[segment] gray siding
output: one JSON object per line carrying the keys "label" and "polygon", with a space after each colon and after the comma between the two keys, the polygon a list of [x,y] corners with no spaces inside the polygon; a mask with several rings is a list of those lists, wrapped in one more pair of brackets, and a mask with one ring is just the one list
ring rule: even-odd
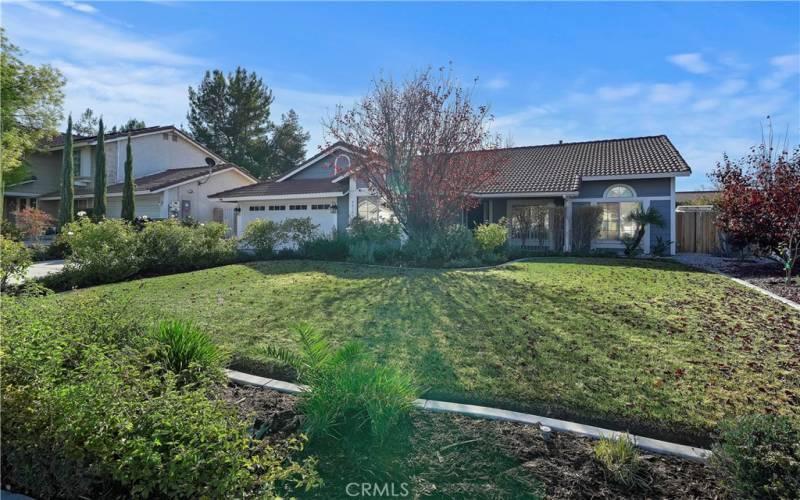
{"label": "gray siding", "polygon": [[650,228],[650,239],[651,249],[656,243],[658,237],[661,237],[664,242],[670,241],[671,227],[670,229],[671,214],[670,207],[671,203],[667,200],[655,200],[650,203],[650,206],[659,212],[663,218],[665,223],[663,227],[661,228],[651,225]]}
{"label": "gray siding", "polygon": [[341,196],[337,198],[337,229],[339,233],[343,233],[347,228],[349,224],[349,196]]}
{"label": "gray siding", "polygon": [[333,161],[333,155],[327,155],[310,166],[299,172],[290,178],[294,180],[315,179],[334,178]]}
{"label": "gray siding", "polygon": [[607,188],[615,184],[624,184],[630,186],[635,190],[638,197],[670,196],[671,178],[661,178],[657,179],[631,179],[627,180],[623,179],[611,181],[582,181],[578,198],[601,198]]}

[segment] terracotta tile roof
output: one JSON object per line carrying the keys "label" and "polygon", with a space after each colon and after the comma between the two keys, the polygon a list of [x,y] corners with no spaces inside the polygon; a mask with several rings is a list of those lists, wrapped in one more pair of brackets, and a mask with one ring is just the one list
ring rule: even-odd
{"label": "terracotta tile roof", "polygon": [[497,179],[475,194],[539,192],[573,192],[578,190],[581,178],[588,176],[618,176],[649,174],[690,173],[691,169],[674,146],[665,135],[656,136],[545,145],[504,149],[503,154],[508,154],[508,162]]}
{"label": "terracotta tile roof", "polygon": [[347,190],[347,186],[342,183],[332,183],[330,179],[327,178],[323,179],[295,180],[288,180],[281,182],[268,181],[221,192],[209,196],[209,198],[241,198],[265,196],[294,195],[318,193],[328,193],[332,192],[343,193]]}
{"label": "terracotta tile roof", "polygon": [[[204,166],[202,167],[194,167],[170,169],[152,174],[140,177],[134,180],[136,191],[156,191],[177,184],[207,175],[210,167]],[[216,172],[230,168],[234,168],[244,173],[251,178],[252,176],[240,167],[232,163],[224,163],[216,165],[212,168],[212,172]],[[93,186],[91,187],[75,187],[75,196],[84,196],[93,194]],[[116,183],[108,186],[107,191],[109,194],[114,193],[121,193],[123,188],[124,183]],[[53,192],[42,195],[42,198],[60,199],[60,192]]]}

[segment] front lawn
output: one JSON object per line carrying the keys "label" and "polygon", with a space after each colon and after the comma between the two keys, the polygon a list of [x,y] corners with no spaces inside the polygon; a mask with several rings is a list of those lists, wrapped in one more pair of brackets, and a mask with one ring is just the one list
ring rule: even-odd
{"label": "front lawn", "polygon": [[639,431],[657,430],[674,439],[689,440],[688,433],[707,434],[723,416],[768,411],[800,417],[800,313],[717,275],[698,272],[668,262],[556,258],[516,264],[488,271],[401,270],[336,263],[284,261],[237,265],[97,287],[43,299],[71,302],[78,295],[109,294],[142,317],[177,316],[196,321],[237,357],[263,363],[268,361],[259,348],[267,343],[292,347],[294,340],[289,327],[300,321],[309,322],[337,340],[362,339],[382,360],[398,362],[413,372],[429,397],[490,403],[501,406],[553,413]]}

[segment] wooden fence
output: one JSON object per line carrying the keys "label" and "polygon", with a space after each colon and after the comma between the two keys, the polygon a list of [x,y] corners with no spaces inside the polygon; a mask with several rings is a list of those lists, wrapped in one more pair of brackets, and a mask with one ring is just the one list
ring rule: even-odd
{"label": "wooden fence", "polygon": [[700,253],[707,253],[705,254],[718,253],[720,250],[720,241],[719,232],[714,224],[715,216],[715,212],[706,210],[701,211],[697,210],[676,211],[676,246],[677,252]]}

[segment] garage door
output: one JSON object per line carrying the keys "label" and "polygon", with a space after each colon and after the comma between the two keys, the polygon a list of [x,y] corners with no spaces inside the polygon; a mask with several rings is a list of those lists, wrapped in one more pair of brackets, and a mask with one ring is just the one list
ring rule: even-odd
{"label": "garage door", "polygon": [[332,234],[336,229],[337,215],[335,209],[336,199],[304,199],[302,200],[285,200],[242,204],[239,229],[240,235],[251,221],[259,219],[264,219],[279,222],[292,218],[310,218],[313,224],[317,225],[319,233]]}

